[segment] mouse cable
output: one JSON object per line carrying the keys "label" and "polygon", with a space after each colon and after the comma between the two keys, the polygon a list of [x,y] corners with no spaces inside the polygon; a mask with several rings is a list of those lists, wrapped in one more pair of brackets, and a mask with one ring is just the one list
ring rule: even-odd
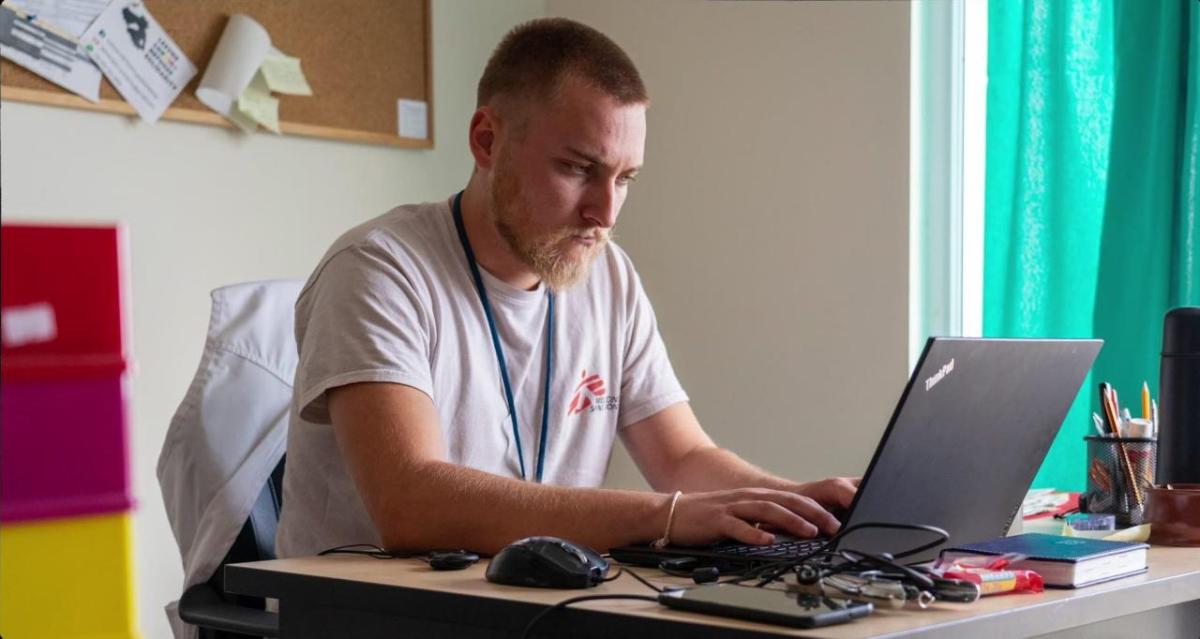
{"label": "mouse cable", "polygon": [[528,639],[536,625],[542,621],[548,614],[579,602],[599,600],[610,600],[619,599],[648,601],[658,603],[657,598],[646,595],[620,594],[603,594],[601,595],[588,595],[570,598],[559,602],[540,612],[526,625],[521,635],[521,639]]}
{"label": "mouse cable", "polygon": [[366,556],[378,559],[417,559],[428,563],[432,555],[439,552],[462,553],[469,552],[464,550],[434,550],[422,552],[405,552],[389,551],[377,545],[365,543],[351,544],[326,549],[317,553],[318,557],[333,554],[349,554]]}
{"label": "mouse cable", "polygon": [[394,553],[386,550],[377,545],[366,543],[360,543],[358,544],[350,544],[326,549],[319,552],[317,556],[322,556],[332,554],[354,554],[367,556],[378,559],[387,559],[410,558],[417,557],[417,554],[412,554]]}
{"label": "mouse cable", "polygon": [[657,586],[648,580],[639,575],[635,572],[633,570],[622,567],[622,574],[628,574],[644,585],[656,592],[661,593],[666,590]]}
{"label": "mouse cable", "polygon": [[620,565],[616,565],[617,571],[613,576],[604,578],[599,581],[603,582],[610,582],[615,580],[624,574],[624,568]]}

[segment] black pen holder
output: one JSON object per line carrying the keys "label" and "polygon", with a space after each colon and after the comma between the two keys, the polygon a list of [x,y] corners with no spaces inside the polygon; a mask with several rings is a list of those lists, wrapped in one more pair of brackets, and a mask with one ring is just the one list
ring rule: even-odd
{"label": "black pen holder", "polygon": [[1142,524],[1144,520],[1145,506],[1149,489],[1154,483],[1157,459],[1157,440],[1153,438],[1109,437],[1087,436],[1087,492],[1081,497],[1080,508],[1082,512],[1114,514],[1118,525],[1128,526]]}

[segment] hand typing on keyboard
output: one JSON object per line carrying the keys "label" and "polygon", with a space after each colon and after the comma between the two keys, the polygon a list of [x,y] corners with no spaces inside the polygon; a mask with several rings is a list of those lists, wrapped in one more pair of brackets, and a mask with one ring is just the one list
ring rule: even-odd
{"label": "hand typing on keyboard", "polygon": [[678,502],[669,538],[674,545],[705,546],[727,538],[745,543],[763,545],[774,543],[777,531],[804,539],[815,537],[820,533],[832,535],[840,528],[840,522],[827,510],[848,508],[857,489],[858,478],[834,478],[794,486],[787,490],[763,488],[748,488],[684,494]]}

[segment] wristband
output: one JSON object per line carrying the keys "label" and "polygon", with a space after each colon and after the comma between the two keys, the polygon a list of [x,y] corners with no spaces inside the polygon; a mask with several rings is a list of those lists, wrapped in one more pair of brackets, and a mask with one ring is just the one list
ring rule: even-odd
{"label": "wristband", "polygon": [[670,544],[670,533],[677,504],[683,493],[677,490],[672,497],[666,525],[663,536],[651,543],[653,547],[660,550]]}

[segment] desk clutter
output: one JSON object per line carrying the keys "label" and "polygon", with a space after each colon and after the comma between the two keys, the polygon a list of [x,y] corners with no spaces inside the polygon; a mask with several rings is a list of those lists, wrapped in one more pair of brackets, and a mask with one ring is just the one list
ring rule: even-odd
{"label": "desk clutter", "polygon": [[131,512],[134,506],[129,480],[127,368],[126,262],[124,230],[111,226],[37,226],[5,223],[0,229],[0,330],[2,345],[0,400],[0,447],[4,455],[0,478],[0,634],[15,637],[69,639],[76,636],[137,637],[132,573]]}
{"label": "desk clutter", "polygon": [[[612,599],[650,600],[677,610],[799,628],[830,626],[896,610],[918,611],[974,603],[984,596],[1036,594],[1047,588],[1070,589],[1081,588],[1147,572],[1149,565],[1149,546],[1144,543],[1072,538],[1068,536],[1030,533],[944,548],[935,562],[909,565],[887,553],[873,554],[840,547],[837,536],[809,555],[796,559],[763,564],[712,578],[712,570],[698,561],[689,564],[674,558],[658,568],[668,576],[690,576],[696,585],[685,586],[658,582],[652,571],[634,572],[634,565],[603,562],[595,552],[577,543],[555,538],[539,537],[520,541],[505,549],[528,549],[532,541],[554,548],[554,553],[522,553],[517,567],[510,551],[504,572],[519,572],[518,578],[495,578],[493,568],[487,570],[487,581],[517,586],[585,589],[629,575],[655,594],[611,593],[568,597],[538,612],[526,625],[521,636],[526,638],[555,611],[585,601]],[[599,571],[587,578],[573,581],[544,579],[542,563],[556,559]],[[581,552],[580,558],[567,557],[573,548]],[[949,535],[942,535],[935,543],[944,543]],[[897,557],[912,550],[898,549]],[[571,572],[558,567],[550,572]]]}

